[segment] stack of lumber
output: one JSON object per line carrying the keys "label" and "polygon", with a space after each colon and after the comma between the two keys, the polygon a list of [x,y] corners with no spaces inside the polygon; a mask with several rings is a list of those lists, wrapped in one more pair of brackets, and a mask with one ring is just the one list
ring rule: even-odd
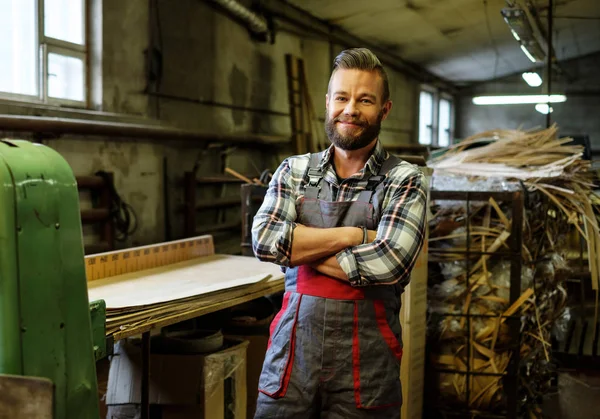
{"label": "stack of lumber", "polygon": [[[429,249],[443,249],[443,253],[430,252],[429,296],[431,365],[446,371],[436,373],[437,390],[444,406],[461,406],[473,412],[480,411],[500,413],[507,407],[507,393],[513,389],[504,388],[514,342],[506,316],[518,316],[521,320],[518,380],[518,397],[520,408],[532,417],[540,417],[540,396],[547,392],[552,374],[550,344],[550,330],[566,305],[565,276],[560,273],[566,269],[567,237],[573,229],[578,229],[588,242],[593,288],[598,289],[598,265],[596,247],[600,242],[597,223],[589,197],[592,185],[588,175],[589,162],[581,161],[581,147],[566,145],[571,139],[557,139],[555,127],[533,132],[511,131],[490,131],[469,138],[427,164],[435,169],[435,176],[454,176],[475,183],[486,177],[503,178],[503,183],[515,190],[525,189],[525,209],[522,230],[522,256],[520,297],[514,304],[509,302],[510,276],[510,261],[494,256],[496,252],[507,251],[511,238],[512,215],[510,206],[493,200],[473,202],[467,213],[464,202],[434,202],[431,207],[435,215],[430,223]],[[472,256],[467,263],[463,253],[467,249],[488,252],[493,255]],[[503,375],[473,376],[450,371],[473,371]],[[452,315],[467,314],[491,316],[466,318]],[[471,237],[467,241],[467,228]]]}
{"label": "stack of lumber", "polygon": [[107,307],[106,335],[115,335],[119,338],[193,317],[235,305],[254,298],[254,293],[260,291],[263,295],[266,289],[275,292],[281,287],[283,275],[275,264],[263,263],[252,257],[216,254],[212,254],[176,263],[96,280],[88,281],[88,293],[90,301],[104,299]]}

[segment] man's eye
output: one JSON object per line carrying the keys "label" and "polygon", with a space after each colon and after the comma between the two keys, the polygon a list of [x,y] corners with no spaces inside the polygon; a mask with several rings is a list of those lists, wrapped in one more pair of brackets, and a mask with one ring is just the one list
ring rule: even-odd
{"label": "man's eye", "polygon": [[339,101],[344,101],[347,100],[343,97],[338,97],[334,100]]}
{"label": "man's eye", "polygon": [[363,99],[362,102],[368,104],[372,104],[373,102],[371,100],[367,99]]}

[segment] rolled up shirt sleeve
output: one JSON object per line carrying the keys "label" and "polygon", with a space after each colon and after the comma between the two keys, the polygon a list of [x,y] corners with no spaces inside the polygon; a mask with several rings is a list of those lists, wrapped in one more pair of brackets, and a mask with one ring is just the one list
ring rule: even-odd
{"label": "rolled up shirt sleeve", "polygon": [[407,174],[405,169],[395,170],[388,175],[389,182],[384,200],[381,220],[377,230],[376,238],[373,242],[345,249],[336,255],[337,260],[341,267],[348,277],[352,286],[385,285],[393,284],[400,282],[407,284],[410,278],[410,274],[424,241],[425,232],[427,193],[427,180],[420,171],[413,169]]}
{"label": "rolled up shirt sleeve", "polygon": [[264,200],[253,221],[252,230],[252,244],[254,253],[259,260],[270,262],[286,267],[290,266],[293,232],[296,218],[295,197],[295,191],[289,159],[285,159],[275,172],[269,186]]}

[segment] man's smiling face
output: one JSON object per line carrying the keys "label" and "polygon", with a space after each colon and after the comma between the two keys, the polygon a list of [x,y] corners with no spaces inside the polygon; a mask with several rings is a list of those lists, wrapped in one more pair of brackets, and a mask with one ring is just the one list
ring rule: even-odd
{"label": "man's smiling face", "polygon": [[378,137],[382,122],[387,116],[391,108],[391,101],[383,102],[383,81],[377,71],[367,71],[352,69],[337,69],[331,77],[328,93],[326,97],[326,114],[325,129],[330,140],[335,146],[345,150],[357,150],[367,146]]}

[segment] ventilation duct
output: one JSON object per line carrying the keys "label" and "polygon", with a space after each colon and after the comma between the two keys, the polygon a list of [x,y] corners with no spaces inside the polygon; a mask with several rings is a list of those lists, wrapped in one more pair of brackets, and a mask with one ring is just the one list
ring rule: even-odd
{"label": "ventilation duct", "polygon": [[245,6],[234,0],[210,0],[229,13],[235,18],[245,23],[245,24],[248,29],[254,36],[263,41],[268,41],[269,27],[265,19]]}

